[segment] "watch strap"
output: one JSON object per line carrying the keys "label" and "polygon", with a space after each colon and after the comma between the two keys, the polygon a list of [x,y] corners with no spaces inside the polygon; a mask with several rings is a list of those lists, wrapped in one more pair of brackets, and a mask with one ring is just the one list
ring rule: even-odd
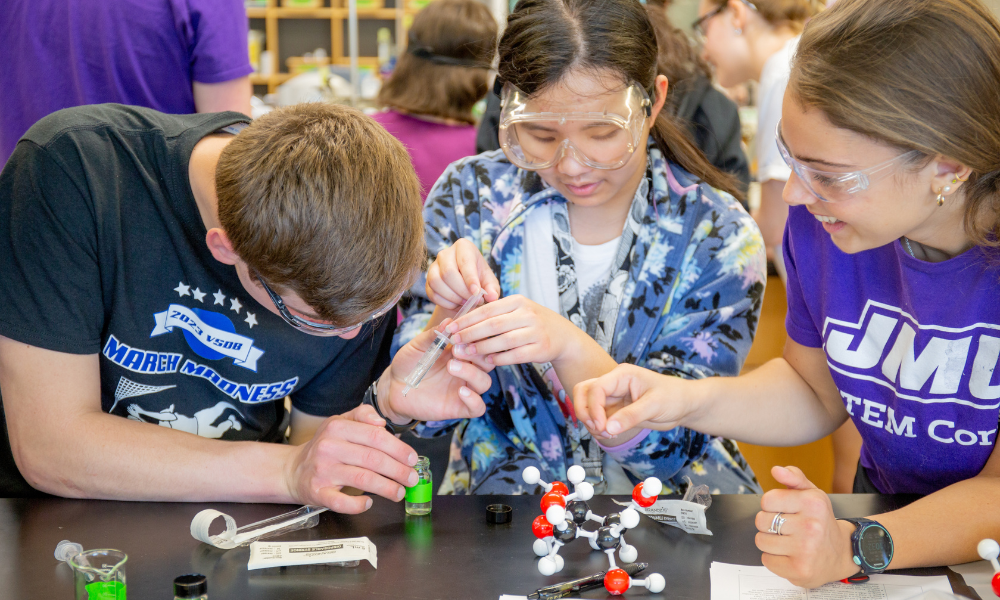
{"label": "watch strap", "polygon": [[377,395],[377,385],[378,381],[376,379],[369,387],[366,391],[362,404],[367,404],[373,407],[376,412],[386,423],[385,427],[388,432],[397,435],[410,430],[417,424],[417,421],[412,419],[408,423],[400,425],[394,424],[382,411],[379,405]]}

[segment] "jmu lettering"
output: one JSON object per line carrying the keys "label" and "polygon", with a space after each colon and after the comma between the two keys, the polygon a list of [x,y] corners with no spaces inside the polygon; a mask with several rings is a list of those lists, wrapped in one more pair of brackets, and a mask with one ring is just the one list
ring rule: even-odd
{"label": "jmu lettering", "polygon": [[[990,401],[1000,399],[1000,382],[995,382],[994,377],[1000,358],[1000,327],[988,324],[979,324],[958,330],[930,326],[923,328],[901,314],[889,315],[875,312],[863,327],[827,320],[825,347],[828,356],[842,374],[863,379],[873,379],[887,383],[898,391],[923,392],[928,396],[968,395],[977,400]],[[996,407],[976,405],[982,408]]]}

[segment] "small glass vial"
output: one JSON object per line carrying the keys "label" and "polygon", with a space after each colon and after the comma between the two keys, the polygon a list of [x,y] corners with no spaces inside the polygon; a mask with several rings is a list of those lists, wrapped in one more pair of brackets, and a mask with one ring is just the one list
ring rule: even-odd
{"label": "small glass vial", "polygon": [[178,577],[174,579],[174,596],[175,600],[208,600],[207,589],[207,580],[205,576],[200,574],[186,574]]}
{"label": "small glass vial", "polygon": [[415,468],[419,477],[417,484],[411,487],[407,487],[404,500],[405,504],[405,512],[410,515],[425,515],[431,512],[433,488],[429,459],[424,456],[419,456]]}

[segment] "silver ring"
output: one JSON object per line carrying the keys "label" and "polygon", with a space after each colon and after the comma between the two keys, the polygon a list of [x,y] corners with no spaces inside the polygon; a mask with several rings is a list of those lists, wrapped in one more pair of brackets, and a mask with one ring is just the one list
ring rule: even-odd
{"label": "silver ring", "polygon": [[785,519],[781,518],[783,513],[779,512],[776,513],[768,530],[767,529],[767,533],[780,535],[779,531],[782,524],[784,523]]}

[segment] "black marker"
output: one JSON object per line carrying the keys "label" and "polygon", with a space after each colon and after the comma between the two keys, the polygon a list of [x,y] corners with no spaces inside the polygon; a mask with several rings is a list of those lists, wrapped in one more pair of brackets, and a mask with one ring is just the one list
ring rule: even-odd
{"label": "black marker", "polygon": [[[572,594],[602,587],[604,583],[605,571],[586,577],[566,582],[543,587],[527,595],[528,600],[554,600],[568,597]],[[648,563],[632,563],[621,568],[628,573],[631,578],[648,567]]]}

